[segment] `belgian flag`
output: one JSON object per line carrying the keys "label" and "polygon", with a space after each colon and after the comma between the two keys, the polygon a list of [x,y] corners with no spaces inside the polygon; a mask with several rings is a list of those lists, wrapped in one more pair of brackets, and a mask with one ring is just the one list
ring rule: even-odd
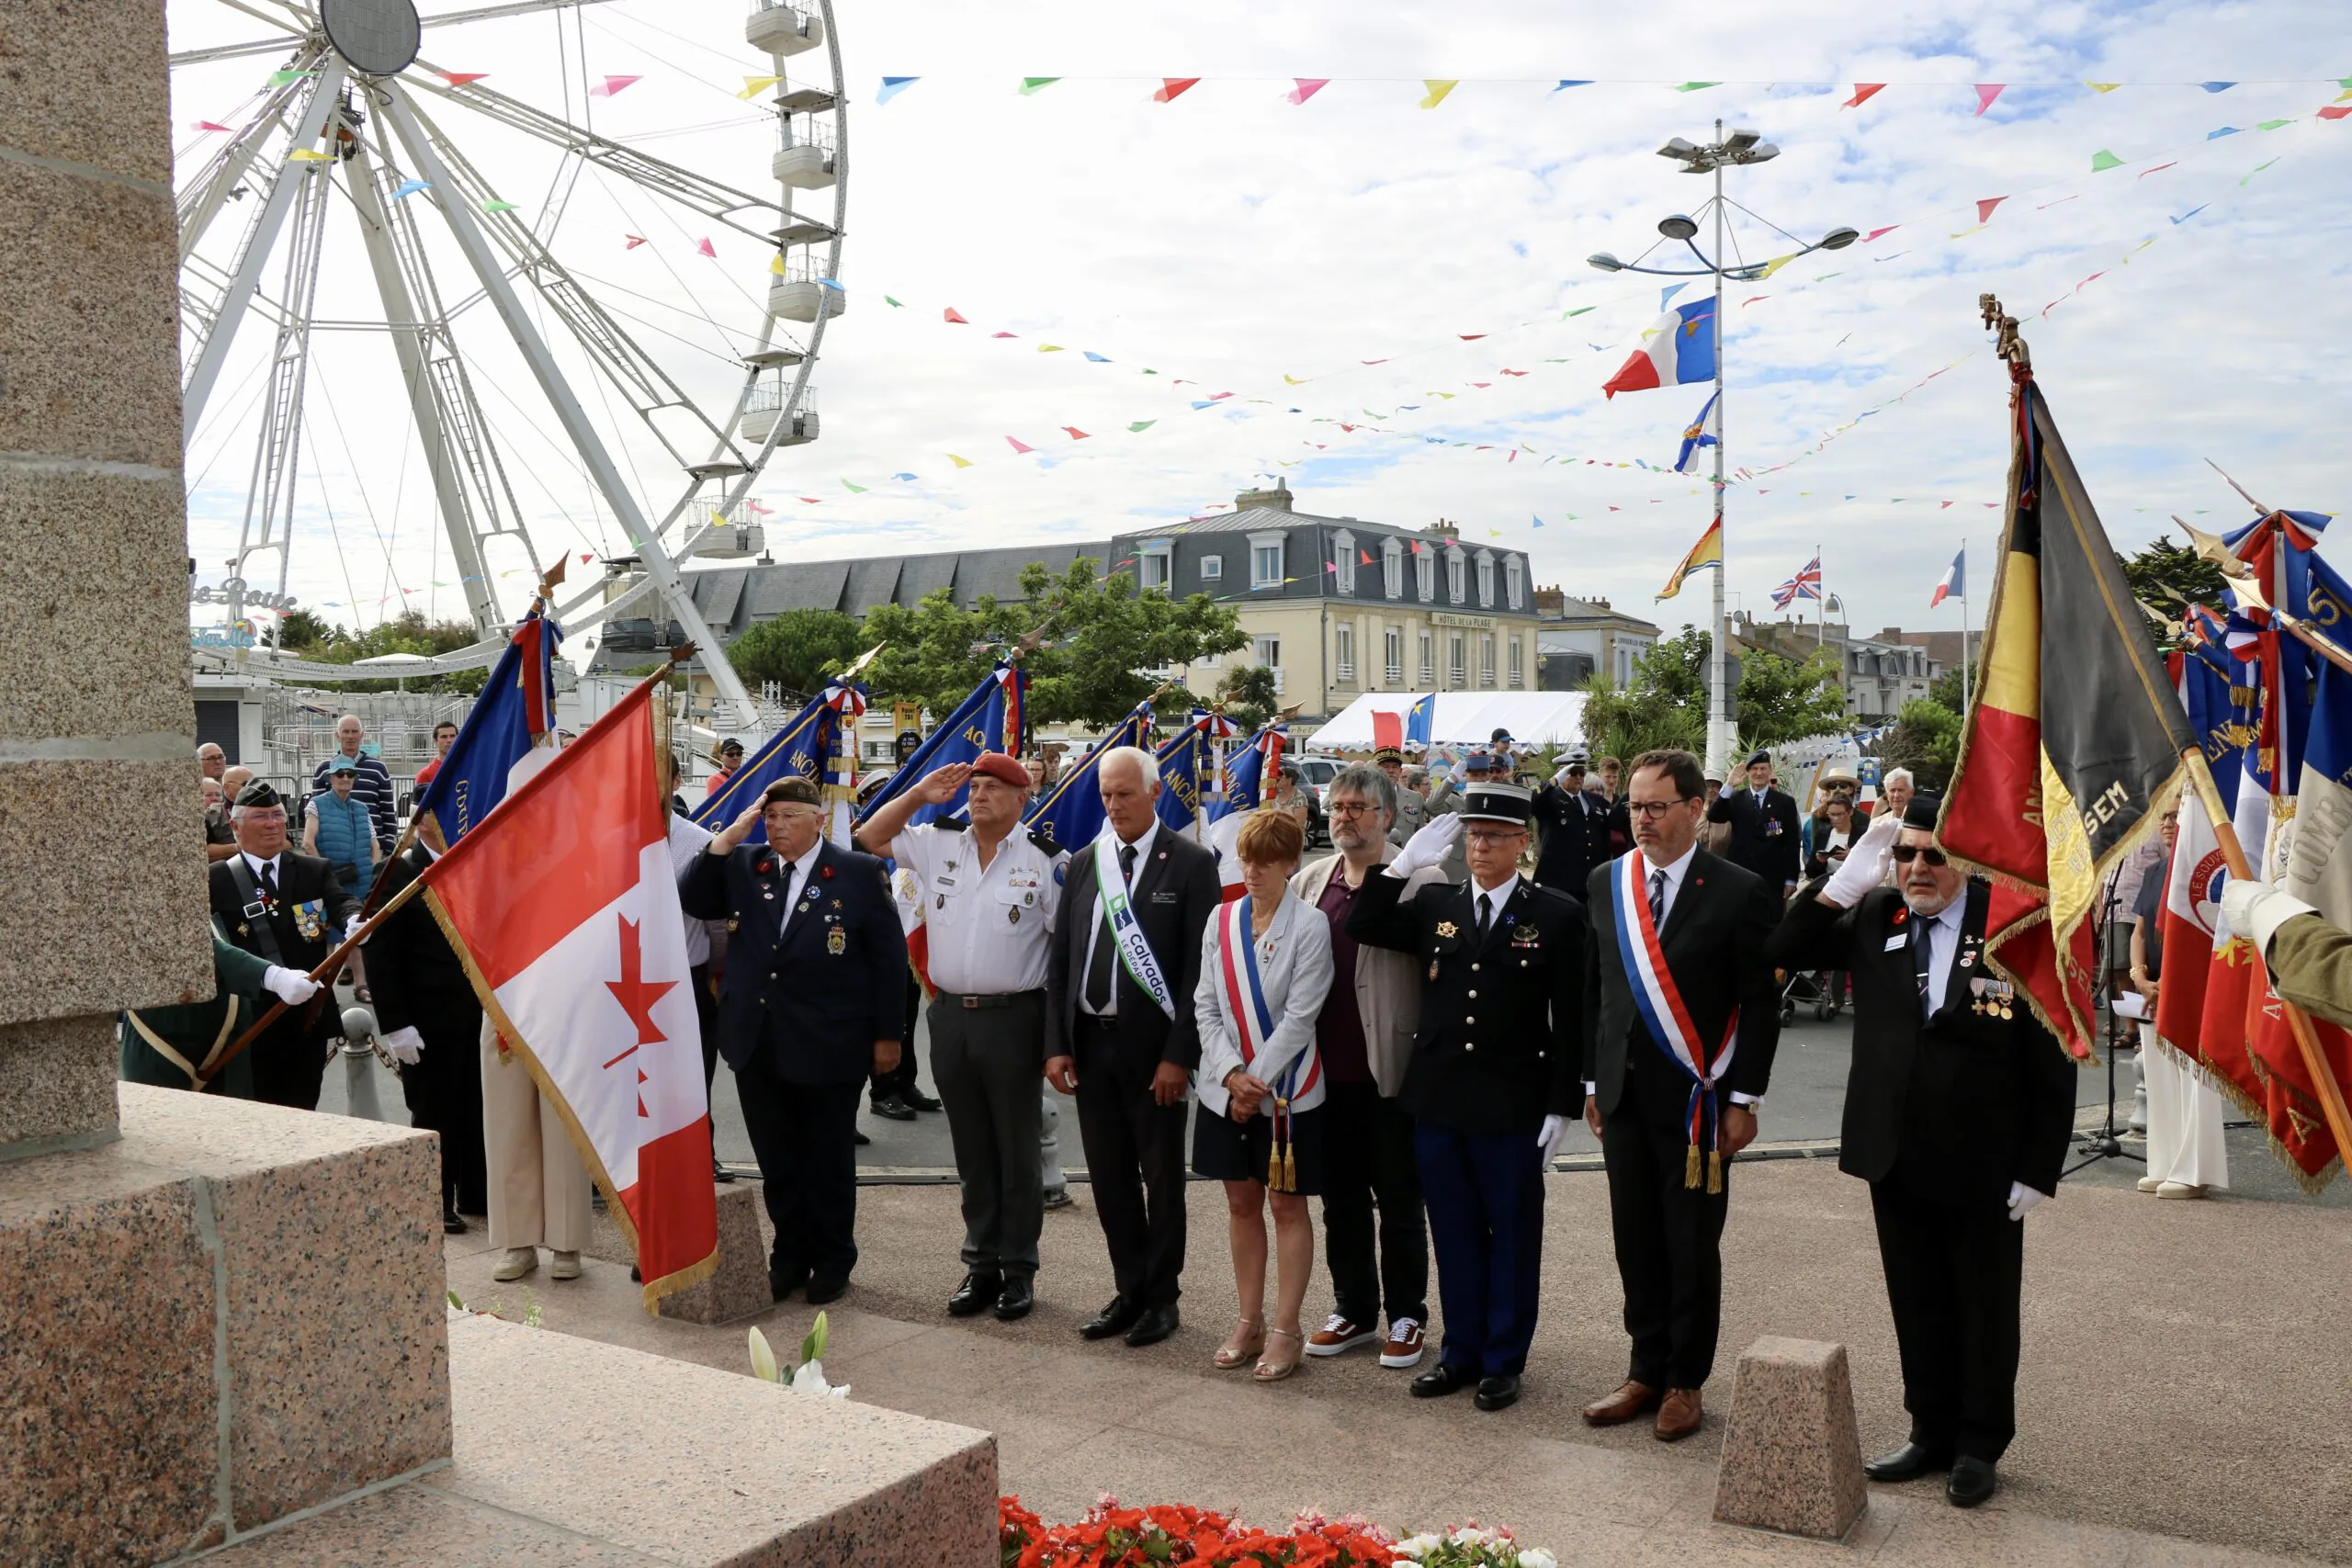
{"label": "belgian flag", "polygon": [[1938,843],[1958,862],[1992,881],[1984,952],[1995,972],[2017,986],[2037,1015],[2077,1060],[2093,1056],[2093,992],[2103,883],[2116,863],[2133,852],[2185,784],[2184,753],[2197,745],[2120,567],[2030,369],[2014,367],[2013,456],[2006,530],[1984,645],[1984,673],[1938,826]]}

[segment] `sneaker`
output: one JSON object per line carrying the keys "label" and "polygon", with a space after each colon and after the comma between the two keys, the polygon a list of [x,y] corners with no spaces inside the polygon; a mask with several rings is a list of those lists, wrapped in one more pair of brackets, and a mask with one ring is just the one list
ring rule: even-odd
{"label": "sneaker", "polygon": [[493,1269],[492,1279],[501,1282],[511,1282],[536,1271],[539,1264],[536,1247],[512,1247],[507,1249],[500,1262]]}
{"label": "sneaker", "polygon": [[1307,1338],[1305,1348],[1306,1355],[1324,1358],[1340,1356],[1351,1349],[1374,1343],[1380,1337],[1376,1329],[1369,1325],[1360,1325],[1340,1314],[1332,1314],[1324,1326]]}
{"label": "sneaker", "polygon": [[579,1279],[582,1273],[580,1251],[552,1250],[549,1277],[557,1281]]}
{"label": "sneaker", "polygon": [[1413,1368],[1421,1359],[1424,1348],[1424,1331],[1420,1322],[1409,1317],[1400,1317],[1392,1320],[1387,1340],[1380,1357],[1380,1366],[1399,1370]]}
{"label": "sneaker", "polygon": [[2137,1179],[2136,1190],[2143,1193],[2157,1193],[2165,1183],[2163,1179],[2152,1176],[2144,1176]]}

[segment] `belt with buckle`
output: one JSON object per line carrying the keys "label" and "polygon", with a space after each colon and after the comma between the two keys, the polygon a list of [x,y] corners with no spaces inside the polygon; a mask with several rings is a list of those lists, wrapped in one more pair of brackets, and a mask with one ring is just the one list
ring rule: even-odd
{"label": "belt with buckle", "polygon": [[1013,993],[982,994],[963,994],[943,993],[943,999],[949,1000],[967,1010],[1008,1008],[1032,997],[1042,996],[1042,991],[1031,990]]}
{"label": "belt with buckle", "polygon": [[1116,1032],[1120,1026],[1120,1019],[1115,1015],[1098,1015],[1080,1011],[1076,1014],[1076,1022],[1081,1026],[1089,1026],[1107,1032]]}

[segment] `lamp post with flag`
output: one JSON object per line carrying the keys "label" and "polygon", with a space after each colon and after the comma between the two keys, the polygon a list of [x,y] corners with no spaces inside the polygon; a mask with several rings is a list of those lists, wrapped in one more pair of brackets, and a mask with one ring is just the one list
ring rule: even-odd
{"label": "lamp post with flag", "polygon": [[[1712,302],[1702,301],[1668,310],[1654,327],[1647,342],[1603,389],[1608,393],[1712,380],[1714,392],[1696,423],[1702,427],[1712,419],[1713,521],[1707,534],[1674,577],[1677,587],[1684,571],[1710,563],[1716,569],[1712,610],[1706,761],[1709,773],[1722,776],[1731,742],[1727,682],[1723,529],[1725,464],[1723,426],[1724,380],[1721,327],[1724,280],[1754,281],[1769,276],[1788,262],[1816,250],[1841,250],[1860,237],[1857,230],[1841,226],[1788,254],[1760,263],[1725,265],[1723,168],[1767,162],[1781,151],[1752,130],[1725,130],[1717,119],[1713,141],[1698,145],[1677,136],[1658,150],[1659,155],[1677,160],[1685,173],[1713,175],[1713,193],[1694,215],[1673,214],[1657,224],[1662,239],[1682,243],[1699,265],[1693,268],[1642,265],[1647,251],[1629,264],[1604,251],[1588,259],[1599,270],[1680,277],[1708,276],[1713,279]],[[1713,257],[1695,245],[1700,219],[1713,216]],[[1684,468],[1696,446],[1709,444],[1703,431],[1688,434],[1678,469]]]}

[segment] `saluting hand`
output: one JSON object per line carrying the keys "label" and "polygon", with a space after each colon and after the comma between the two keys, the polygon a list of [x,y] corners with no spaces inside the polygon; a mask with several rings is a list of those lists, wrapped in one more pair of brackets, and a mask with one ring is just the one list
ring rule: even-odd
{"label": "saluting hand", "polygon": [[917,784],[915,794],[927,804],[944,804],[968,782],[974,769],[968,764],[958,762],[944,765],[930,773]]}
{"label": "saluting hand", "polygon": [[745,840],[753,827],[760,823],[764,810],[764,801],[756,800],[735,819],[713,838],[708,847],[708,852],[723,855],[729,853]]}

